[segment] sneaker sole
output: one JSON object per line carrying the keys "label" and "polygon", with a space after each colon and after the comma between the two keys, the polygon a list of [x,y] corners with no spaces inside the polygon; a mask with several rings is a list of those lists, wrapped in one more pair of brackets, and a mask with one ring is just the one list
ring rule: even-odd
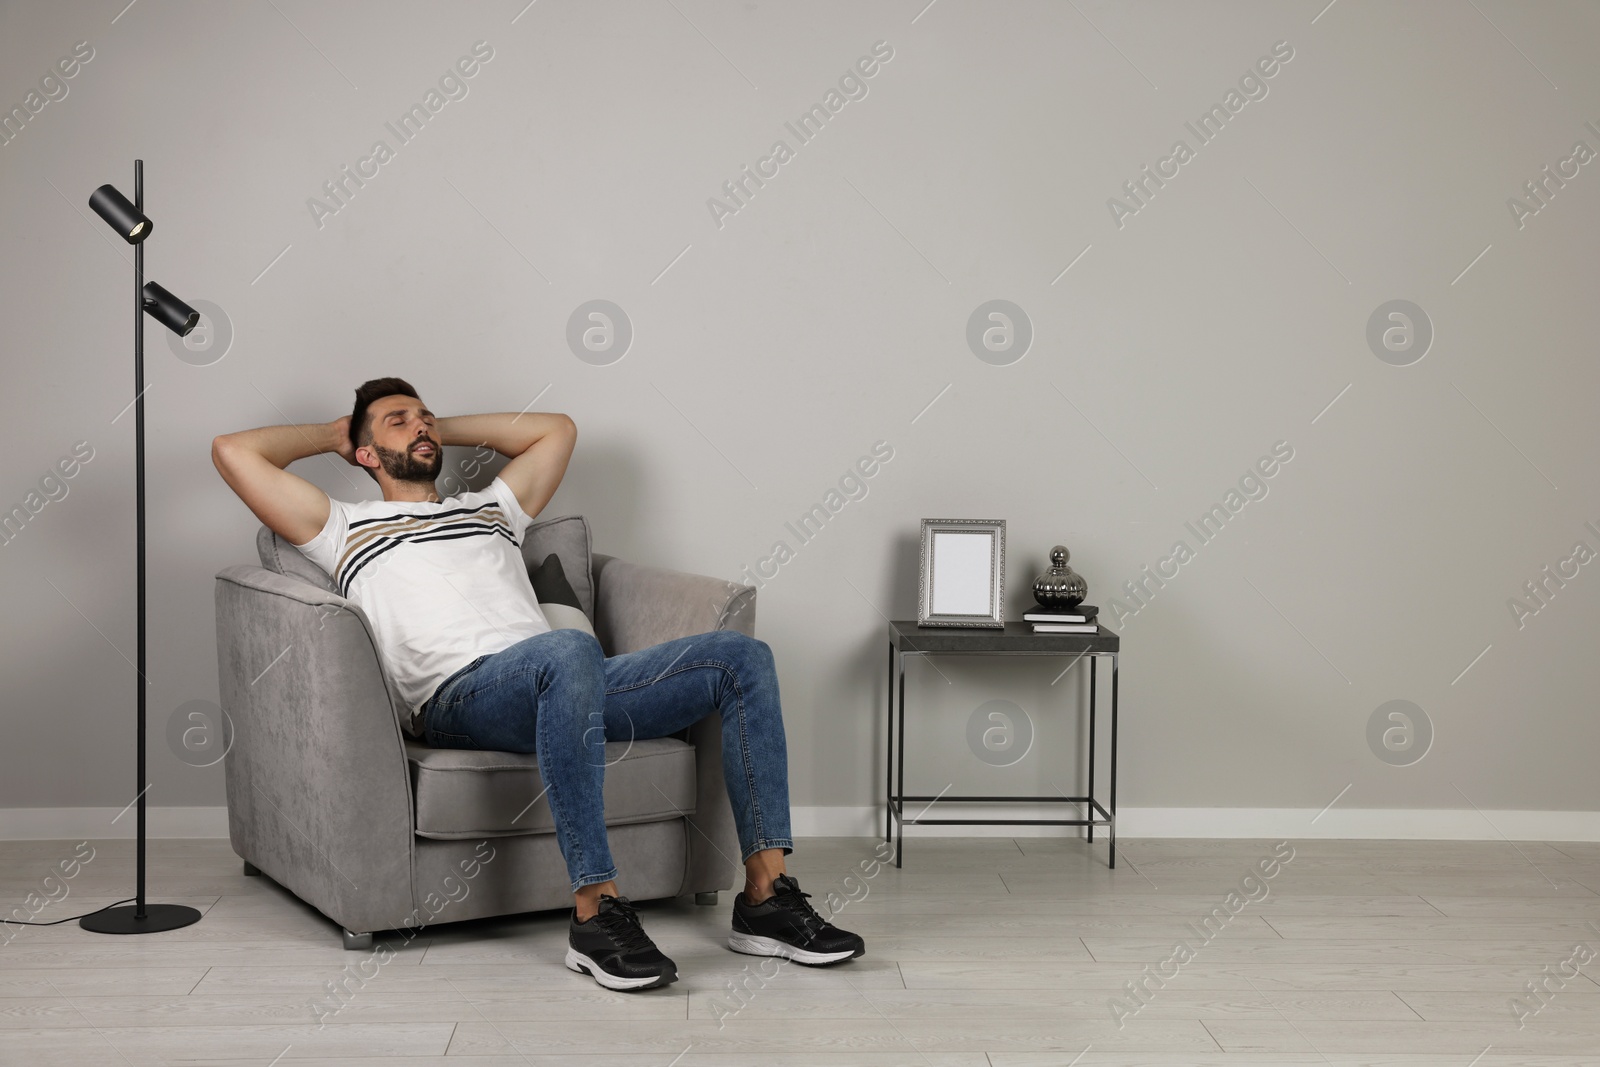
{"label": "sneaker sole", "polygon": [[636,991],[669,984],[677,980],[676,970],[661,975],[630,978],[614,975],[606,971],[590,958],[569,946],[565,959],[565,965],[573,971],[589,975],[600,985],[613,991]]}
{"label": "sneaker sole", "polygon": [[733,951],[753,955],[786,958],[805,965],[816,966],[832,964],[863,955],[864,951],[849,950],[830,953],[815,952],[799,948],[771,937],[742,933],[736,930],[730,933],[728,945]]}

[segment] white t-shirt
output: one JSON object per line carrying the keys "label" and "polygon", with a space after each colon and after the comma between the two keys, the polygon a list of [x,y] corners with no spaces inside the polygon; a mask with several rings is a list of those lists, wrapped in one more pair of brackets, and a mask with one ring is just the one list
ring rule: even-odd
{"label": "white t-shirt", "polygon": [[383,663],[408,704],[407,732],[422,737],[421,708],[441,682],[477,657],[498,652],[519,641],[551,629],[538,604],[520,548],[524,532],[532,522],[502,478],[496,477],[485,490],[456,495],[437,502],[376,500],[349,502],[331,499],[328,522],[314,539],[296,548],[330,574],[339,593],[359,605],[372,623]]}

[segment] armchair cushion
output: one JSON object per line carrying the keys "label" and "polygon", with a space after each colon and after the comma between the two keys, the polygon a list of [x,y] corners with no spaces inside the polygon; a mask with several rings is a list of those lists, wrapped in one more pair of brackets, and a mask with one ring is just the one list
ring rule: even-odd
{"label": "armchair cushion", "polygon": [[578,599],[578,603],[592,626],[595,621],[595,594],[592,570],[592,554],[590,532],[586,519],[579,514],[533,522],[524,533],[521,548],[524,559],[532,575],[552,552],[560,559],[563,571]]}
{"label": "armchair cushion", "polygon": [[567,578],[559,555],[552,553],[529,575],[540,610],[552,629],[574,628],[595,636],[594,625],[583,611],[576,593]]}
{"label": "armchair cushion", "polygon": [[[416,803],[416,835],[427,838],[449,839],[553,833],[554,825],[535,754],[465,749],[441,749],[406,740],[406,749]],[[605,744],[604,817],[608,826],[657,821],[694,815],[697,797],[695,747],[672,737]]]}

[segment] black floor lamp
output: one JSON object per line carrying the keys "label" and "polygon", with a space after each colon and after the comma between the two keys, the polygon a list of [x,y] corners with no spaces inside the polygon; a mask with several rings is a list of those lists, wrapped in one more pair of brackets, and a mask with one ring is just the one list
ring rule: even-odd
{"label": "black floor lamp", "polygon": [[198,323],[200,314],[158,284],[144,282],[143,244],[154,226],[143,213],[142,160],[135,160],[135,201],[131,203],[109,183],[94,190],[89,202],[94,211],[135,248],[134,380],[136,421],[137,665],[137,755],[136,904],[100,910],[80,918],[80,927],[95,932],[121,934],[149,933],[181,928],[201,920],[200,911],[184,905],[145,904],[146,817],[146,573],[145,569],[143,315],[147,312],[180,337],[190,333]]}

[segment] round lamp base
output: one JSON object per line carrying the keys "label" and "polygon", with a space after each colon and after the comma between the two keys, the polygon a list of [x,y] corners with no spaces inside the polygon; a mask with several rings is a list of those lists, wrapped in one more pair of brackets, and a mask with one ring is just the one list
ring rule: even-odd
{"label": "round lamp base", "polygon": [[202,917],[199,911],[189,906],[162,904],[146,904],[144,918],[136,917],[137,906],[132,904],[98,911],[80,918],[80,928],[94,932],[113,934],[141,934],[165,931],[185,927],[199,921]]}

